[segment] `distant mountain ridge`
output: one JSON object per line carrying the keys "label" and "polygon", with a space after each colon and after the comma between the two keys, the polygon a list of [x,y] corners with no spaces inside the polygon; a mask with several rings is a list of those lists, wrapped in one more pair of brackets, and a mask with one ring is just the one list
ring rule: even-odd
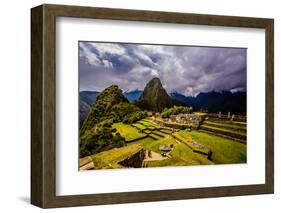
{"label": "distant mountain ridge", "polygon": [[80,98],[79,96],[80,100],[81,100],[91,107],[93,103],[96,99],[96,98],[100,92],[92,91],[81,91],[79,94]]}
{"label": "distant mountain ridge", "polygon": [[[84,102],[90,106],[92,105],[95,100],[97,96],[100,92],[94,91],[81,91],[80,94],[80,100],[84,101]],[[133,102],[139,99],[143,92],[144,91],[138,90],[135,90],[131,91],[127,91],[122,93],[126,96],[125,97],[130,101],[128,102]]]}
{"label": "distant mountain ridge", "polygon": [[237,92],[233,93],[229,91],[225,91],[219,92],[212,91],[210,92],[203,92],[199,93],[196,97],[185,96],[181,94],[176,92],[170,93],[170,97],[173,99],[178,100],[192,106],[194,110],[206,109],[209,112],[217,112],[228,113],[228,112],[236,114],[240,114],[245,115],[247,106],[246,105],[247,100],[247,96],[246,92]]}
{"label": "distant mountain ridge", "polygon": [[127,91],[123,93],[127,98],[129,101],[129,102],[133,102],[139,100],[139,99],[141,96],[143,92],[143,91],[138,90],[134,90],[132,91]]}
{"label": "distant mountain ridge", "polygon": [[79,123],[80,127],[81,127],[83,123],[86,118],[91,107],[85,102],[84,101],[80,99],[79,102]]}
{"label": "distant mountain ridge", "polygon": [[[230,112],[235,114],[239,114],[246,115],[246,108],[247,96],[246,92],[235,92],[233,93],[229,91],[215,92],[216,91],[206,92],[202,92],[194,97],[190,96],[186,96],[182,94],[177,92],[173,92],[169,94],[164,89],[161,84],[159,88],[160,94],[155,95],[158,92],[152,92],[153,88],[152,89],[151,84],[146,91],[146,97],[151,96],[144,102],[151,102],[150,98],[157,99],[152,101],[154,105],[159,101],[157,104],[163,105],[158,108],[159,110],[163,108],[163,106],[178,105],[183,105],[192,106],[194,110],[206,109],[209,112],[219,112],[226,113]],[[80,124],[82,124],[84,120],[96,98],[100,92],[94,91],[81,91],[80,94],[79,106],[80,116]],[[140,106],[143,102],[139,100],[143,100],[143,91],[139,90],[135,90],[131,91],[127,91],[122,93],[131,103],[136,102],[140,102]],[[157,79],[155,83],[159,85],[159,81]],[[168,100],[167,95],[170,98]],[[160,102],[166,102],[164,104]],[[157,107],[154,108],[157,109]]]}

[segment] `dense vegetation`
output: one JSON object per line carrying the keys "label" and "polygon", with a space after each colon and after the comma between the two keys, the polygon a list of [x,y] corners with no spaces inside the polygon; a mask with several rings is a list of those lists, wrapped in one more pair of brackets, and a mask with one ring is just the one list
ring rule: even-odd
{"label": "dense vegetation", "polygon": [[113,119],[114,122],[121,122],[129,124],[131,124],[137,121],[142,119],[142,118],[146,117],[147,113],[145,111],[141,111],[138,107],[132,104],[128,103],[119,103],[121,104],[114,105],[110,111],[110,115]]}
{"label": "dense vegetation", "polygon": [[129,103],[126,97],[122,93],[122,89],[121,91],[118,87],[114,85],[107,88],[96,97],[96,100],[92,106],[92,107],[80,130],[80,157],[92,154],[111,149],[115,147],[121,147],[125,145],[125,138],[118,133],[115,134],[116,129],[112,127],[113,123],[120,122],[128,123],[129,124],[138,121],[146,116],[146,112],[141,111],[138,107],[133,105]]}
{"label": "dense vegetation", "polygon": [[161,116],[163,118],[168,118],[172,115],[183,114],[192,113],[192,107],[178,106],[174,106],[171,108],[166,108],[162,111]]}
{"label": "dense vegetation", "polygon": [[113,133],[116,132],[116,129],[106,126],[109,124],[106,122],[102,122],[100,123],[90,130],[86,130],[80,139],[80,157],[82,157],[96,153],[111,149],[117,147],[121,147],[125,145],[125,139],[118,133],[117,132],[114,136]]}

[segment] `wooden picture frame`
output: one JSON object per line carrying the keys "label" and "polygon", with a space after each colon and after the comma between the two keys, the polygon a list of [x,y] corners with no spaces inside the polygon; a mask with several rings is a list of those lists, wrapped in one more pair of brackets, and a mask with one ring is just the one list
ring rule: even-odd
{"label": "wooden picture frame", "polygon": [[[44,208],[107,204],[158,201],[197,198],[261,194],[273,193],[274,189],[274,23],[273,19],[209,15],[132,10],[55,5],[42,5],[31,9],[31,113],[32,111],[31,124],[31,204]],[[96,194],[60,196],[56,196],[56,66],[56,17],[88,18],[118,20],[169,23],[202,25],[256,28],[265,29],[266,41],[265,40],[266,48],[266,74],[266,143],[265,154],[266,152],[265,184],[251,185],[211,187],[205,188],[178,189],[151,191],[142,191],[115,193]]]}

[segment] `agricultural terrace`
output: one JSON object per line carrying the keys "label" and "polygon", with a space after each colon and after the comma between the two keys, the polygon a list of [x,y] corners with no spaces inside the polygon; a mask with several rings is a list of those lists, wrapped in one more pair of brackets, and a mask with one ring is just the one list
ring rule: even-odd
{"label": "agricultural terrace", "polygon": [[95,169],[101,169],[120,168],[125,167],[118,163],[141,150],[146,150],[146,154],[144,157],[142,167],[182,166],[193,165],[228,164],[244,163],[247,161],[246,156],[246,125],[243,123],[227,122],[215,120],[205,120],[199,129],[190,131],[184,130],[178,130],[170,128],[157,124],[150,118],[146,118],[132,124],[125,124],[121,122],[112,125],[122,137],[124,137],[127,145],[125,147],[117,148],[99,153],[91,156],[93,160]]}

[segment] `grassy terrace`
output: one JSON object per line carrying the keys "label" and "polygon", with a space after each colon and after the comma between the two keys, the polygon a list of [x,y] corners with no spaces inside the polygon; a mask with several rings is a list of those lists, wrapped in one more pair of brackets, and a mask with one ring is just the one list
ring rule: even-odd
{"label": "grassy terrace", "polygon": [[149,137],[146,137],[146,138],[138,140],[137,142],[133,142],[132,144],[137,144],[141,146],[146,147],[144,146],[152,143],[155,141],[155,140]]}
{"label": "grassy terrace", "polygon": [[137,128],[142,130],[147,128],[147,126],[142,125],[144,124],[138,123],[133,124],[131,125]]}
{"label": "grassy terrace", "polygon": [[162,139],[160,138],[164,138],[163,137],[156,134],[155,135],[153,131],[152,133],[149,134],[150,136],[157,140]]}
{"label": "grassy terrace", "polygon": [[114,123],[112,126],[112,127],[117,129],[117,130],[120,134],[121,136],[125,137],[126,141],[128,141],[143,137],[144,136],[146,135],[138,131],[139,130],[129,125],[122,123]]}
{"label": "grassy terrace", "polygon": [[244,122],[235,121],[225,120],[220,119],[216,118],[210,118],[208,121],[217,123],[228,124],[237,126],[246,127],[246,123]]}
{"label": "grassy terrace", "polygon": [[208,157],[205,156],[194,152],[184,144],[177,144],[175,148],[172,152],[171,154],[173,158],[180,159],[184,161],[190,165],[209,165],[214,163],[206,158]]}
{"label": "grassy terrace", "polygon": [[143,131],[144,133],[149,134],[153,131],[151,130],[147,129]]}
{"label": "grassy terrace", "polygon": [[[140,138],[140,140],[137,140],[125,147],[115,149],[99,153],[92,156],[96,169],[105,168],[122,168],[122,166],[117,163],[133,154],[142,148],[161,154],[162,152],[158,147],[165,145],[169,146],[173,145],[172,151],[169,154],[169,158],[167,159],[155,161],[146,161],[146,167],[178,166],[197,165],[224,164],[246,163],[246,145],[241,143],[234,142],[233,140],[220,137],[202,132],[196,131],[189,132],[182,130],[173,133],[170,129],[161,129],[159,125],[155,125],[150,119],[144,119],[134,124],[130,125],[120,123],[116,123],[112,126],[128,141]],[[218,128],[210,125],[210,121],[208,121],[209,126],[205,124],[201,126],[207,126],[208,128],[217,129],[228,132],[233,132],[236,134],[245,135],[245,133],[229,129],[224,128],[225,126],[232,127],[233,124],[219,124],[223,128]],[[210,161],[207,156],[193,151],[193,149],[201,151],[205,153],[211,150],[213,153]],[[141,138],[149,133],[152,137]],[[198,147],[193,141],[197,142],[199,145],[203,145],[203,147]],[[177,137],[178,141],[172,136],[172,134]],[[143,134],[138,130],[144,130]],[[245,128],[240,126],[237,128]]]}
{"label": "grassy terrace", "polygon": [[160,131],[166,134],[171,134],[172,132],[172,130],[166,129],[161,129],[158,131]]}
{"label": "grassy terrace", "polygon": [[203,124],[199,127],[203,130],[206,130],[212,132],[221,134],[235,138],[241,139],[244,140],[246,139],[246,134],[245,132],[241,132],[233,130],[221,128],[211,126]]}
{"label": "grassy terrace", "polygon": [[196,153],[195,153],[189,148],[185,145],[183,144],[178,144],[174,138],[170,137],[166,137],[155,141],[149,138],[144,139],[141,141],[134,142],[134,144],[138,144],[146,149],[151,150],[160,154],[162,153],[159,149],[160,146],[166,145],[170,146],[172,144],[174,147],[170,154],[171,158],[159,161],[155,161],[147,162],[147,166],[150,167],[171,166],[184,166],[188,165],[213,164],[213,162],[208,160],[206,156]]}
{"label": "grassy terrace", "polygon": [[143,119],[140,121],[137,122],[145,126],[149,127],[160,128],[160,125],[157,124],[152,121],[153,120],[147,119]]}
{"label": "grassy terrace", "polygon": [[174,139],[172,138],[166,138],[161,140],[156,141],[154,145],[152,146],[147,146],[147,148],[160,153],[159,148],[160,145],[165,145],[163,144],[169,145],[173,143],[174,147],[170,154],[171,158],[160,161],[152,161],[147,163],[147,166],[150,167],[172,166],[178,166],[199,165],[209,165],[214,163],[206,158],[208,157],[197,153],[195,153],[189,148],[185,145],[176,143]]}
{"label": "grassy terrace", "polygon": [[164,133],[161,131],[157,130],[153,132],[164,137],[168,135],[168,133]]}
{"label": "grassy terrace", "polygon": [[137,144],[149,150],[151,150],[160,154],[161,154],[161,150],[160,152],[159,147],[162,145],[166,145],[170,146],[171,144],[175,145],[178,143],[171,137],[165,137],[167,138],[162,138],[158,140],[154,140],[150,138],[145,138],[145,139],[134,142],[133,144]]}
{"label": "grassy terrace", "polygon": [[198,141],[198,142],[209,147],[213,151],[212,160],[214,163],[219,164],[244,163],[246,163],[246,155],[247,151],[246,148],[246,144],[238,143],[231,140],[220,137],[219,137],[196,131],[193,131],[189,133],[193,140]]}
{"label": "grassy terrace", "polygon": [[123,160],[137,152],[142,149],[142,147],[136,144],[130,144],[130,145],[120,148],[116,148],[106,151],[93,155],[92,156],[93,161],[95,166],[95,169],[106,169],[121,168],[123,167],[117,163]]}
{"label": "grassy terrace", "polygon": [[[208,146],[205,146],[201,148],[197,146],[196,146],[191,142],[194,140],[188,132],[184,131],[181,130],[181,131],[174,133],[174,136],[179,140],[192,149],[192,150],[201,152],[202,153],[209,154],[207,153],[211,150],[210,149]],[[196,142],[198,142],[197,140]]]}
{"label": "grassy terrace", "polygon": [[207,125],[219,128],[223,128],[237,131],[246,132],[246,126],[237,125],[229,123],[224,123],[209,121],[204,121],[204,124],[208,124]]}

